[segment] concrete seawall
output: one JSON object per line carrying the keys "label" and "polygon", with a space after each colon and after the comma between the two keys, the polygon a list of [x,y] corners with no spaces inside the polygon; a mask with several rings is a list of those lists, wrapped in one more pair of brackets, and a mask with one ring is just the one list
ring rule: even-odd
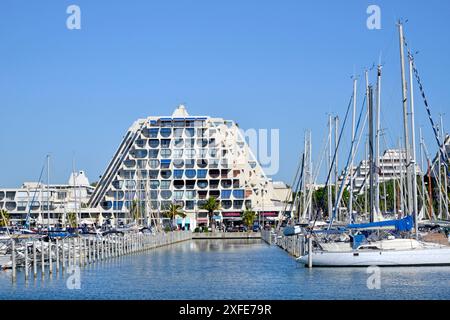
{"label": "concrete seawall", "polygon": [[212,233],[193,233],[192,235],[192,239],[221,239],[225,240],[230,239],[261,239],[261,233],[259,232],[216,232]]}

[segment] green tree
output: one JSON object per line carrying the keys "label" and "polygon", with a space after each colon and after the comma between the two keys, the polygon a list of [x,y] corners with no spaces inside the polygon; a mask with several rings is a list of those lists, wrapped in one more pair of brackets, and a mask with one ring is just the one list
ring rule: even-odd
{"label": "green tree", "polygon": [[75,228],[77,227],[77,214],[74,212],[70,212],[68,213],[67,214],[67,223],[68,223],[70,227]]}
{"label": "green tree", "polygon": [[129,210],[130,215],[135,222],[138,224],[142,216],[142,212],[144,211],[144,207],[142,203],[141,203],[136,199],[134,199],[131,203]]}
{"label": "green tree", "polygon": [[10,221],[10,217],[9,213],[5,210],[1,209],[3,210],[0,210],[0,226],[5,227],[9,225]]}
{"label": "green tree", "polygon": [[256,213],[250,209],[248,209],[243,212],[242,219],[245,225],[249,227],[250,228],[252,227],[254,222],[256,218]]}
{"label": "green tree", "polygon": [[208,211],[209,221],[209,225],[212,226],[213,226],[213,220],[214,212],[221,209],[220,203],[219,202],[216,198],[212,197],[211,197],[207,199],[207,200],[201,207],[202,210],[204,210]]}
{"label": "green tree", "polygon": [[168,218],[169,218],[173,223],[177,216],[178,216],[185,219],[186,215],[182,210],[182,206],[175,204],[170,204],[170,205],[167,211],[164,212],[164,216]]}

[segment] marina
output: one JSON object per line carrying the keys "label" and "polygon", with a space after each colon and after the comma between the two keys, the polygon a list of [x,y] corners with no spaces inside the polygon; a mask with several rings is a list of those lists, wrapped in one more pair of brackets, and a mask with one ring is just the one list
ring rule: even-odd
{"label": "marina", "polygon": [[[68,275],[56,272],[50,277],[39,276],[26,282],[21,270],[18,274],[17,282],[11,283],[9,271],[0,273],[0,299],[44,299],[107,300],[111,299],[130,300],[200,300],[204,299],[223,300],[323,300],[386,299],[390,300],[447,299],[450,294],[450,267],[412,269],[386,268],[382,269],[381,290],[367,290],[367,271],[361,268],[329,269],[299,267],[290,256],[275,246],[269,246],[261,240],[191,240],[145,252],[120,257],[89,265],[81,270],[81,290],[68,290],[66,283]],[[217,270],[224,270],[219,275]]]}
{"label": "marina", "polygon": [[[289,0],[284,4],[260,3],[263,11],[248,3],[193,3],[156,4],[141,0],[131,5],[108,6],[108,17],[116,17],[110,25],[98,14],[103,8],[97,3],[67,6],[66,28],[54,30],[58,7],[46,2],[34,11],[43,16],[44,36],[31,28],[26,33],[18,22],[34,21],[19,4],[10,4],[0,12],[12,39],[5,39],[7,61],[0,82],[3,115],[0,175],[0,300],[450,300],[450,142],[448,104],[449,63],[444,53],[450,50],[448,31],[436,22],[447,21],[450,4],[429,5],[380,0],[380,4],[368,6],[328,3],[326,13],[321,6]],[[194,305],[189,301],[179,315],[212,315],[219,311],[210,306]],[[82,29],[81,17],[89,17]],[[247,311],[236,304],[232,310]],[[266,313],[273,306],[261,305]]]}

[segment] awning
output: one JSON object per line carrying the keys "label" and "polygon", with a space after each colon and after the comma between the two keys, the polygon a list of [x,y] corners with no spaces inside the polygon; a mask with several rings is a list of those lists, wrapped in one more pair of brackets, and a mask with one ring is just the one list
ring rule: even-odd
{"label": "awning", "polygon": [[241,215],[241,213],[237,212],[222,212],[223,217],[240,217]]}

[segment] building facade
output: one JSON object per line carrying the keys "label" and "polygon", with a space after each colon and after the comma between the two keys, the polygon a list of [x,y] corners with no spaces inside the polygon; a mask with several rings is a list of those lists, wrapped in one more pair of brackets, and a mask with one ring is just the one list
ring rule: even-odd
{"label": "building facade", "polygon": [[227,224],[239,220],[244,210],[251,209],[258,214],[258,220],[276,218],[283,208],[282,199],[285,195],[278,184],[275,193],[273,181],[268,178],[254,156],[237,124],[230,120],[205,116],[190,116],[182,104],[168,117],[150,117],[138,120],[130,127],[100,180],[88,204],[92,210],[98,210],[103,216],[124,219],[130,218],[133,213],[148,223],[153,219],[160,219],[171,204],[178,204],[186,215],[184,219],[178,218],[176,224],[191,230],[198,226],[208,224],[207,212],[201,208],[208,198],[213,197],[220,201],[221,208],[214,218]]}
{"label": "building facade", "polygon": [[19,188],[12,188],[0,189],[0,209],[6,210],[9,214],[10,220],[13,224],[23,224],[29,218],[29,223],[44,226],[48,224],[53,225],[59,223],[64,224],[68,213],[76,213],[79,219],[93,217],[89,211],[87,204],[95,188],[89,185],[89,181],[83,170],[72,174],[71,175],[67,184],[54,184],[48,185],[37,182],[26,182]]}

